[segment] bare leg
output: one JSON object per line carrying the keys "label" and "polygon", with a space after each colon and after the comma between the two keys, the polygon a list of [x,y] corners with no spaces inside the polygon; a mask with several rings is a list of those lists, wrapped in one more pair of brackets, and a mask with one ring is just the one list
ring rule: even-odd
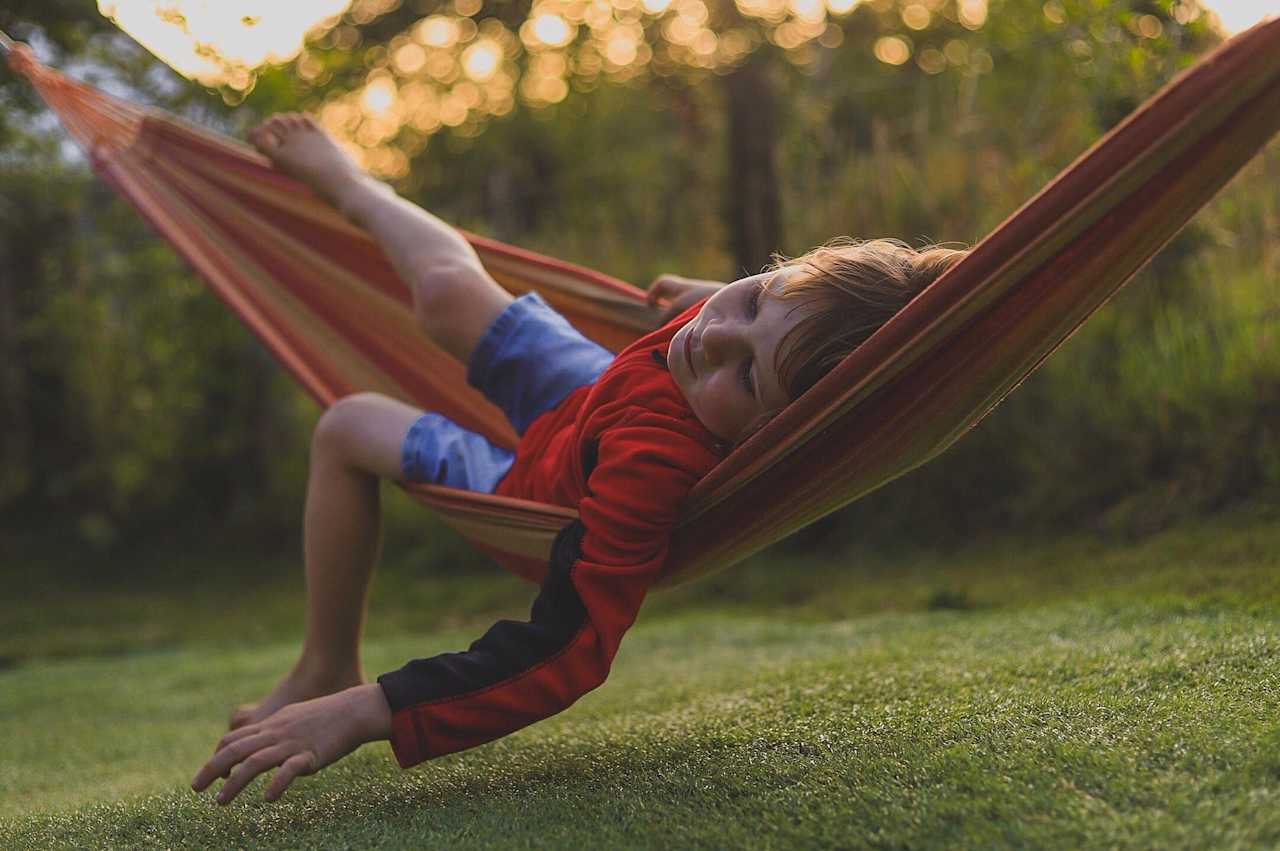
{"label": "bare leg", "polygon": [[[307,582],[306,636],[301,656],[289,674],[261,702],[241,707],[232,715],[231,728],[263,720],[286,704],[330,693],[363,683],[359,652],[369,581],[381,548],[379,477],[401,478],[400,454],[403,437],[422,411],[378,394],[359,394],[339,401],[322,416],[313,439],[305,515],[304,548]],[[420,328],[444,349],[465,364],[480,336],[513,299],[484,270],[470,245],[450,226],[365,175],[307,115],[287,114],[270,118],[250,133],[250,140],[282,170],[301,179],[374,235],[411,291]]]}
{"label": "bare leg", "polygon": [[307,590],[306,635],[301,655],[293,668],[261,702],[242,706],[231,715],[231,729],[265,719],[284,705],[332,693],[364,682],[359,653],[369,582],[380,551],[381,529],[379,478],[401,478],[400,454],[403,437],[422,411],[386,396],[367,393],[341,399],[322,416],[313,436],[304,521],[304,554]]}
{"label": "bare leg", "polygon": [[309,116],[295,113],[272,116],[250,132],[249,139],[281,170],[302,180],[375,238],[411,292],[419,325],[435,343],[465,365],[475,344],[513,299],[486,271],[472,247],[457,230],[429,212],[396,195],[390,187],[364,174],[327,133]]}

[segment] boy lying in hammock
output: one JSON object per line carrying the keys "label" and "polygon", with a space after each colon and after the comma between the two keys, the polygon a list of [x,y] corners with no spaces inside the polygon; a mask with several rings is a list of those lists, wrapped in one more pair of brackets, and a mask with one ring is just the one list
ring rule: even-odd
{"label": "boy lying in hammock", "polygon": [[[401,767],[493,740],[564,709],[605,679],[621,639],[662,567],[681,503],[694,484],[727,453],[813,384],[963,254],[939,247],[918,252],[896,241],[837,242],[727,285],[663,275],[649,290],[650,304],[667,301],[661,327],[615,355],[583,337],[533,292],[514,299],[487,274],[469,244],[451,227],[364,174],[307,115],[277,115],[255,128],[249,139],[282,170],[303,180],[376,238],[412,292],[416,319],[433,341],[467,366],[467,380],[503,409],[522,439],[513,454],[441,416],[371,392],[343,398],[323,413],[313,436],[305,512],[306,634],[298,663],[262,701],[236,710],[215,754],[192,780],[197,791],[226,776],[217,800],[226,804],[258,774],[280,765],[264,794],[276,801],[297,775],[314,773],[371,740],[388,739]],[[380,545],[379,478],[445,485],[573,507],[581,517],[559,534],[528,622],[500,621],[465,651],[415,660],[366,684],[358,654],[367,588]]]}

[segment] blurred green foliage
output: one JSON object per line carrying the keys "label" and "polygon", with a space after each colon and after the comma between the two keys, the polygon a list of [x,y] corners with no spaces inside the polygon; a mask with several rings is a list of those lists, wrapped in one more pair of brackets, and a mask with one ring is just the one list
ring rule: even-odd
{"label": "blurred green foliage", "polygon": [[[105,545],[125,543],[200,517],[232,536],[296,545],[310,427],[318,413],[250,336],[133,213],[90,177],[11,75],[2,75],[0,104],[11,105],[0,132],[0,531]],[[785,547],[840,547],[854,537],[911,535],[949,539],[981,528],[1086,526],[1126,535],[1163,527],[1178,517],[1280,492],[1280,344],[1273,329],[1280,312],[1280,147],[1272,145],[1106,308],[980,427],[938,460],[797,535]],[[1204,17],[1180,26],[1169,1],[993,0],[986,25],[971,33],[941,19],[928,31],[906,32],[894,2],[879,0],[858,7],[843,44],[803,70],[771,56],[785,119],[776,126],[783,236],[776,250],[792,256],[837,235],[976,242],[1147,96],[1218,39]],[[560,105],[498,118],[479,136],[437,135],[397,188],[457,225],[645,284],[662,271],[730,280],[740,274],[728,244],[724,187],[743,176],[728,173],[724,92],[710,80],[667,78],[575,91]],[[316,106],[328,92],[356,78],[362,54],[400,26],[367,26],[362,49],[337,58],[325,88],[303,86],[285,68],[263,75],[257,90],[232,114],[191,86],[177,86],[85,16],[73,27],[62,4],[26,4],[23,31],[59,58],[89,57],[94,68],[124,75],[141,99],[190,110],[225,130],[243,128],[264,111]],[[871,45],[884,33],[906,34],[917,54],[931,46],[966,58],[933,75],[912,62],[895,68],[875,60]],[[1142,37],[1134,23],[1143,14],[1163,21],[1159,38]],[[417,527],[414,511],[395,502],[392,525]]]}

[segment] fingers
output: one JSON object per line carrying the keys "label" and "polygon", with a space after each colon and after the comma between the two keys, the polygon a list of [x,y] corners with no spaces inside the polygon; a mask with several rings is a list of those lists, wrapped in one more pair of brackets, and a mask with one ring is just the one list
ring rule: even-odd
{"label": "fingers", "polygon": [[257,724],[245,724],[231,731],[224,735],[215,748],[215,754],[238,741],[261,732],[261,727]]}
{"label": "fingers", "polygon": [[703,297],[697,290],[686,290],[673,298],[661,315],[660,323],[664,325],[674,319]]}
{"label": "fingers", "polygon": [[663,274],[653,280],[646,294],[646,301],[649,307],[655,306],[660,298],[669,298],[677,292],[680,286],[680,280],[678,276]]}
{"label": "fingers", "polygon": [[255,777],[277,766],[282,766],[267,791],[267,800],[276,800],[299,774],[310,774],[349,753],[368,740],[368,722],[351,708],[355,705],[352,689],[284,707],[264,721],[227,733],[219,743],[217,750],[192,781],[193,790],[202,792],[217,776],[227,777],[218,796],[219,803],[225,804],[236,797]]}
{"label": "fingers", "polygon": [[264,793],[265,800],[275,802],[284,792],[297,776],[311,774],[316,771],[314,755],[309,752],[301,752],[289,757],[275,774]]}
{"label": "fingers", "polygon": [[268,737],[264,734],[246,736],[240,740],[225,746],[220,745],[213,757],[202,767],[192,782],[192,788],[196,791],[202,791],[217,777],[226,776],[230,769],[246,757],[269,743]]}
{"label": "fingers", "polygon": [[227,778],[217,796],[218,803],[225,805],[231,801],[259,775],[277,766],[281,766],[274,776],[265,793],[266,801],[277,801],[297,776],[314,773],[317,769],[315,754],[308,750],[297,751],[298,743],[277,743],[267,734],[248,737],[237,743],[221,746],[217,754],[205,765],[192,783],[194,791],[202,791],[217,776]]}
{"label": "fingers", "polygon": [[657,327],[665,325],[707,294],[695,282],[674,274],[664,274],[653,280],[646,294],[646,304],[652,308],[658,305],[659,300],[665,300],[666,304],[659,316]]}
{"label": "fingers", "polygon": [[645,299],[647,306],[651,307],[655,306],[659,295],[658,287],[661,277],[652,281],[646,293]]}
{"label": "fingers", "polygon": [[225,805],[235,798],[252,780],[260,774],[291,759],[290,749],[283,745],[274,745],[257,751],[242,762],[223,786],[217,797],[218,802]]}

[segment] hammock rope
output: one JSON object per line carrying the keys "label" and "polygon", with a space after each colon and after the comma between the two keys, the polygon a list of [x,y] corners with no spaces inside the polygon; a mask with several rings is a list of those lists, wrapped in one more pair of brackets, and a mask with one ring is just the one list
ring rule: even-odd
{"label": "hammock rope", "polygon": [[[685,504],[661,584],[675,584],[736,562],[917,467],[943,451],[999,404],[1147,262],[1280,128],[1280,19],[1270,19],[1226,42],[1171,81],[1081,156],[803,396],[737,449],[695,487]],[[26,48],[1,43],[13,68],[27,77],[88,154],[93,168],[140,211],[323,406],[359,390],[377,390],[453,418],[502,445],[513,446],[516,438],[500,413],[466,384],[463,369],[415,329],[409,293],[371,238],[248,146],[107,95],[39,64]],[[462,231],[496,281],[515,295],[535,289],[586,335],[615,351],[653,327],[657,313],[645,306],[643,290],[601,273]],[[412,486],[409,490],[479,548],[522,576],[539,576],[556,533],[577,514],[566,508],[433,486]]]}

